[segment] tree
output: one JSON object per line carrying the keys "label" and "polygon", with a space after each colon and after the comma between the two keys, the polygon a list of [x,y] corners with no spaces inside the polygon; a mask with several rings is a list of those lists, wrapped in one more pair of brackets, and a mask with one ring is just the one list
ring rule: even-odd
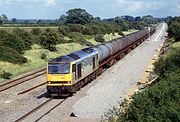
{"label": "tree", "polygon": [[59,38],[58,34],[49,29],[47,29],[44,33],[43,32],[39,38],[40,38],[40,44],[45,48],[51,51],[55,51],[57,49],[55,47],[59,40]]}
{"label": "tree", "polygon": [[122,19],[129,21],[134,21],[136,19],[132,16],[126,15],[121,17],[124,18]]}
{"label": "tree", "polygon": [[12,18],[12,22],[15,23],[17,22],[17,19],[16,18]]}
{"label": "tree", "polygon": [[142,19],[142,21],[148,24],[156,24],[158,22],[155,18],[150,15],[146,15],[148,16],[143,16]]}
{"label": "tree", "polygon": [[67,20],[65,15],[61,15],[59,19],[59,23],[64,24],[66,21]]}
{"label": "tree", "polygon": [[3,23],[3,19],[1,15],[0,17],[0,25],[4,24]]}
{"label": "tree", "polygon": [[5,24],[8,20],[8,16],[7,18],[6,14],[2,14],[3,21]]}
{"label": "tree", "polygon": [[135,21],[141,21],[141,17],[140,16],[136,16],[138,17],[135,17]]}
{"label": "tree", "polygon": [[127,31],[129,28],[128,24],[121,18],[120,17],[116,17],[115,20],[115,21],[120,27],[123,31]]}
{"label": "tree", "polygon": [[172,22],[174,23],[170,24],[169,29],[168,31],[170,36],[175,38],[175,41],[180,41],[180,23],[176,22]]}
{"label": "tree", "polygon": [[86,11],[86,10],[78,8],[74,8],[76,9],[72,9],[68,11],[67,10],[67,15],[66,19],[67,19],[65,23],[68,24],[85,24],[89,23],[93,21],[93,16],[91,15],[87,12]]}

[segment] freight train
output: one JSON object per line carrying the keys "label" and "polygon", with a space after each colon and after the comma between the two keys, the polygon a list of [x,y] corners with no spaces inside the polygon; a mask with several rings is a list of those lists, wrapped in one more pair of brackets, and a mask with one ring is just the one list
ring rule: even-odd
{"label": "freight train", "polygon": [[140,44],[156,31],[156,27],[150,27],[149,29],[145,29],[128,35],[127,36],[121,37],[99,45],[87,48],[71,53],[70,54],[58,57],[52,60],[47,63],[47,71],[46,75],[47,79],[47,91],[49,95],[56,96],[60,96],[64,94],[74,93],[75,92],[81,88],[86,84],[90,82],[94,79],[99,75],[101,74],[104,68],[109,67],[122,58],[122,57]]}

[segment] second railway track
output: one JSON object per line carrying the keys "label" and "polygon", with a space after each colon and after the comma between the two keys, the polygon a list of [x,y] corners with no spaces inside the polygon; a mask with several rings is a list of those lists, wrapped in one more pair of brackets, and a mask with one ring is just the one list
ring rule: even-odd
{"label": "second railway track", "polygon": [[31,80],[32,79],[36,78],[37,77],[45,74],[46,73],[46,69],[44,68],[40,70],[29,74],[19,78],[12,80],[9,81],[5,83],[0,85],[0,92],[4,91],[18,85]]}
{"label": "second railway track", "polygon": [[[52,101],[53,101],[54,97],[52,97],[50,98],[35,108],[27,113],[16,120],[15,121],[15,122],[19,122],[23,120],[29,116],[37,111]],[[33,121],[37,122],[38,121],[53,110],[63,103],[68,97],[67,97],[63,99],[62,100],[57,102],[57,104],[56,104],[45,112],[43,113],[45,114],[39,115],[41,116],[37,118]]]}

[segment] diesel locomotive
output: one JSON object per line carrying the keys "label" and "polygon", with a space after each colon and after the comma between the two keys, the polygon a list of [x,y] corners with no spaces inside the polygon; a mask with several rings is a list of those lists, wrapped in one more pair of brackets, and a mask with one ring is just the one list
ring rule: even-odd
{"label": "diesel locomotive", "polygon": [[145,29],[128,35],[123,37],[121,37],[99,45],[87,48],[71,53],[70,54],[58,57],[52,60],[47,63],[47,74],[46,72],[47,80],[47,92],[51,95],[55,96],[59,96],[63,94],[71,93],[75,92],[89,82],[90,82],[102,73],[103,69],[112,65],[118,60],[122,58],[122,57],[140,44],[156,31],[156,27],[150,27],[149,29]]}

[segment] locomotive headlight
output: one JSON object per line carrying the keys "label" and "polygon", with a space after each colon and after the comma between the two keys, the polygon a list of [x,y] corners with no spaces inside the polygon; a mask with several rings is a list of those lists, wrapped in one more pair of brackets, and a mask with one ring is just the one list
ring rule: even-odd
{"label": "locomotive headlight", "polygon": [[50,82],[49,80],[48,84],[52,83]]}
{"label": "locomotive headlight", "polygon": [[72,83],[70,82],[72,81],[68,81],[68,84]]}

